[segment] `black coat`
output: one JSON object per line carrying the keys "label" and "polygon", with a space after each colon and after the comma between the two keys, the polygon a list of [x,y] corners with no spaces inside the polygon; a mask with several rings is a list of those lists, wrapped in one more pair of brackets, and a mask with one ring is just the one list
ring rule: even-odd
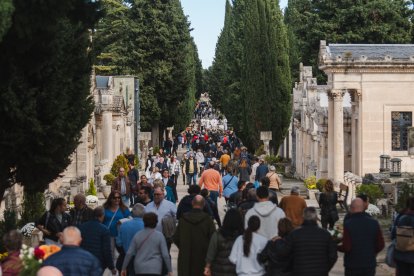
{"label": "black coat", "polygon": [[337,246],[328,231],[319,227],[315,222],[308,222],[306,220],[302,226],[292,231],[286,238],[287,243],[281,247],[281,255],[287,256],[291,256],[293,269],[292,275],[321,276],[328,276],[329,272],[335,263],[338,257],[337,254]]}
{"label": "black coat", "polygon": [[270,240],[265,247],[262,252],[258,254],[258,262],[266,264],[266,276],[291,276],[290,268],[291,270],[290,261],[290,256],[285,256],[281,253],[287,241],[283,239],[279,239],[275,241]]}

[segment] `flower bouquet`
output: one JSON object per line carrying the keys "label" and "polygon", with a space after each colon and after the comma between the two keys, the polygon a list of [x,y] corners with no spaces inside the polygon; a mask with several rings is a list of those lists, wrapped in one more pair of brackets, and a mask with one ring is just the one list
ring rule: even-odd
{"label": "flower bouquet", "polygon": [[337,243],[341,243],[342,242],[343,234],[343,227],[341,224],[340,226],[336,226],[332,229],[328,230],[328,231],[331,235],[333,240]]}
{"label": "flower bouquet", "polygon": [[37,272],[40,268],[43,261],[48,257],[56,252],[61,251],[59,247],[55,245],[43,245],[39,247],[33,248],[34,247],[29,247],[23,244],[20,253],[20,258],[23,264],[23,268],[20,275],[31,276],[35,276]]}
{"label": "flower bouquet", "polygon": [[381,212],[379,208],[375,205],[373,204],[369,204],[367,210],[365,212],[372,216],[376,216],[381,214]]}

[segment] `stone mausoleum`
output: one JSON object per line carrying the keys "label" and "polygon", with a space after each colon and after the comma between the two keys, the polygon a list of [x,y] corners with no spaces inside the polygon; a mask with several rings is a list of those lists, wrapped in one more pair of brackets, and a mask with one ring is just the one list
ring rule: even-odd
{"label": "stone mausoleum", "polygon": [[319,56],[319,67],[328,76],[327,85],[318,85],[312,74],[311,67],[301,66],[300,79],[293,90],[293,114],[291,136],[285,141],[283,153],[292,158],[292,164],[295,168],[297,176],[301,178],[314,174],[318,177],[327,177],[339,182],[344,182],[344,172],[349,171],[359,176],[379,172],[381,154],[401,159],[401,171],[414,172],[414,156],[408,155],[408,133],[413,124],[414,102],[414,45],[410,44],[401,45],[359,44],[328,44],[321,40]]}

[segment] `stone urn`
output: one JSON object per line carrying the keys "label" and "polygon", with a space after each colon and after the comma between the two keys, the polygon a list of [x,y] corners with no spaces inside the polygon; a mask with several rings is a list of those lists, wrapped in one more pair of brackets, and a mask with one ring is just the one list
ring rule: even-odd
{"label": "stone urn", "polygon": [[111,187],[112,189],[111,185],[104,185],[102,188],[102,193],[105,198],[108,198],[111,192]]}

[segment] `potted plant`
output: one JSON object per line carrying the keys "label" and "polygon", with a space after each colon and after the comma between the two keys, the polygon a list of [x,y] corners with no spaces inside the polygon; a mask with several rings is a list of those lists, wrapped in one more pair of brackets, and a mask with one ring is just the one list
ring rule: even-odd
{"label": "potted plant", "polygon": [[312,175],[310,176],[304,180],[304,184],[307,189],[307,194],[309,199],[313,199],[318,200],[319,193],[320,193],[318,189],[317,188],[317,183],[316,176]]}
{"label": "potted plant", "polygon": [[110,174],[106,174],[103,179],[106,181],[106,184],[103,188],[102,192],[105,198],[109,198],[108,197],[111,191],[112,185],[113,182],[116,177],[113,174],[109,173]]}

